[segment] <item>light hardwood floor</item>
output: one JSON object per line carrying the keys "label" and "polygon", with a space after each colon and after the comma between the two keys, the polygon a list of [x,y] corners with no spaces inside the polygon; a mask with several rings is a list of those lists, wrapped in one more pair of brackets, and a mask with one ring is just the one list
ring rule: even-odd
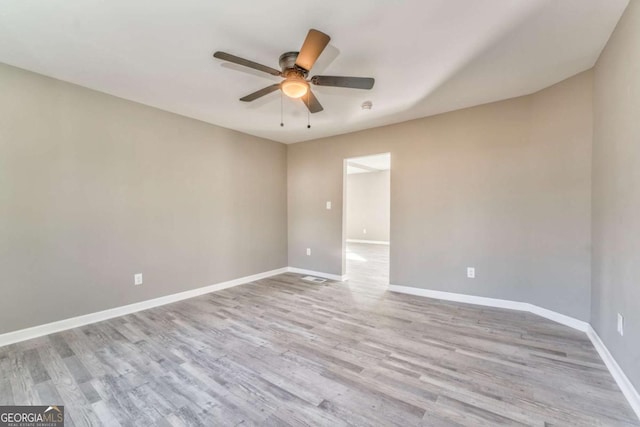
{"label": "light hardwood floor", "polygon": [[585,334],[531,314],[461,304],[386,292],[384,279],[367,267],[384,265],[385,247],[350,245],[351,252],[362,259],[349,262],[350,282],[330,282],[320,285],[301,281],[298,274],[286,274],[204,296],[1,348],[0,353],[0,404],[64,404],[70,420],[67,425],[189,426],[238,425],[427,425],[431,426],[560,425],[640,425]]}
{"label": "light hardwood floor", "polygon": [[368,289],[377,288],[384,291],[389,283],[389,245],[353,243],[347,243],[347,250],[346,254],[347,262],[347,274],[352,284],[362,285],[363,288]]}

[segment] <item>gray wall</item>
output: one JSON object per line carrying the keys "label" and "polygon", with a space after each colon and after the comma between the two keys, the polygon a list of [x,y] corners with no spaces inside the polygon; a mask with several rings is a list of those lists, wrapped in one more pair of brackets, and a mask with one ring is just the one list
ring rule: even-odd
{"label": "gray wall", "polygon": [[[596,65],[594,73],[594,127],[593,160],[593,268],[591,323],[593,327],[636,388],[640,391],[640,1],[631,1]],[[625,334],[622,338],[616,331],[616,313],[622,313],[625,318]]]}
{"label": "gray wall", "polygon": [[[0,333],[6,332],[212,284],[287,266],[286,146],[186,118],[0,64],[0,288]],[[133,274],[143,272],[144,285],[133,287]]]}
{"label": "gray wall", "polygon": [[[289,266],[342,275],[343,159],[385,152],[391,152],[391,284],[410,286],[528,302],[584,320],[589,320],[590,302],[590,235],[592,108],[592,73],[585,72],[533,95],[370,130],[290,145],[288,151]],[[477,279],[466,279],[466,266],[476,266]],[[323,209],[326,200],[333,201],[334,210]],[[312,247],[312,256],[305,256],[306,247]]]}
{"label": "gray wall", "polygon": [[347,228],[347,239],[382,241],[388,242],[390,233],[390,171],[386,171],[352,174],[347,176],[347,186],[346,190],[347,204],[346,220]]}

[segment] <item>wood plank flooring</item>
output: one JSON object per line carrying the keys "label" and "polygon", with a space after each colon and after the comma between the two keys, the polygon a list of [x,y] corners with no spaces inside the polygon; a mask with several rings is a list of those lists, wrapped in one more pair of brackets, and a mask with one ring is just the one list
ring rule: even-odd
{"label": "wood plank flooring", "polygon": [[0,348],[0,404],[65,404],[69,426],[135,426],[292,425],[487,426],[504,425],[561,426],[640,425],[603,363],[584,334],[531,314],[441,301],[386,292],[384,275],[365,272],[384,266],[385,246],[350,245],[349,283],[330,282],[320,285],[302,281],[297,274],[285,274],[212,294]]}

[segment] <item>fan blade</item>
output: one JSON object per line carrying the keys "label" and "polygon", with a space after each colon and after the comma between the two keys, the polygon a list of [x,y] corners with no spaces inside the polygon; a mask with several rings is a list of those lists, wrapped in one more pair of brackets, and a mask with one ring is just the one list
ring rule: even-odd
{"label": "fan blade", "polygon": [[304,103],[307,107],[309,109],[310,113],[316,113],[324,110],[322,106],[311,90],[307,91],[307,95],[300,98]]}
{"label": "fan blade", "polygon": [[270,74],[277,76],[281,76],[281,71],[275,69],[261,64],[232,55],[221,51],[216,51],[213,56],[216,58],[237,64],[251,68]]}
{"label": "fan blade", "polygon": [[370,89],[374,86],[375,80],[374,78],[351,77],[339,76],[314,76],[311,80],[312,83],[319,86],[328,86],[349,88],[362,89]]}
{"label": "fan blade", "polygon": [[310,29],[296,60],[296,65],[308,71],[312,68],[317,59],[330,41],[330,37],[323,33],[314,29]]}
{"label": "fan blade", "polygon": [[279,83],[264,88],[248,95],[241,98],[240,97],[240,101],[246,102],[250,102],[277,90],[281,88]]}

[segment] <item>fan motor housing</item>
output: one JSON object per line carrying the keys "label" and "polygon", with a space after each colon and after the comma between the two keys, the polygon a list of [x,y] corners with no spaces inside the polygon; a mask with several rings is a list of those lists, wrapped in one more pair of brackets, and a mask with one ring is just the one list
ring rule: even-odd
{"label": "fan motor housing", "polygon": [[299,52],[286,52],[281,55],[279,59],[279,64],[285,77],[288,77],[288,75],[296,75],[301,77],[306,78],[308,71],[296,65],[295,63],[297,59]]}

